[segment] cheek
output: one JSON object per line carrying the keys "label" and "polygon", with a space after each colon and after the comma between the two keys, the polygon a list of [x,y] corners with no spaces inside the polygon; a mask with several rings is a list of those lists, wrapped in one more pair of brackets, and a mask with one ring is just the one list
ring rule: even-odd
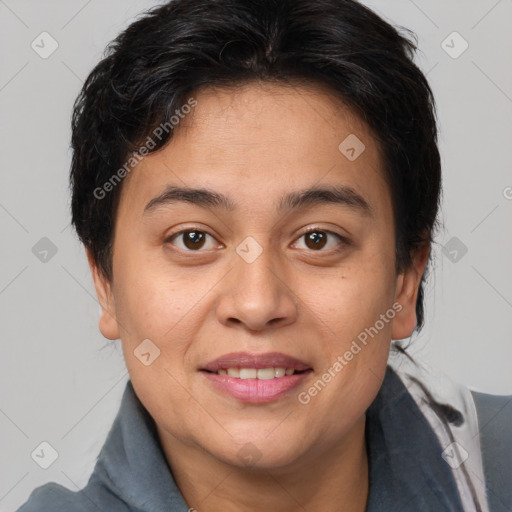
{"label": "cheek", "polygon": [[394,294],[394,283],[392,263],[378,256],[374,257],[361,255],[358,260],[345,267],[341,268],[338,274],[330,275],[328,279],[316,280],[315,286],[304,286],[300,287],[306,296],[310,297],[307,301],[314,314],[323,323],[340,339],[345,340],[355,337],[364,329],[371,326],[391,307]]}
{"label": "cheek", "polygon": [[189,298],[182,290],[183,284],[174,271],[172,273],[161,264],[157,265],[147,259],[139,257],[132,252],[130,258],[126,258],[116,267],[114,291],[115,295],[116,315],[120,326],[122,339],[133,343],[137,340],[146,338],[153,339],[157,342],[178,323],[189,307]]}
{"label": "cheek", "polygon": [[207,316],[212,312],[210,292],[221,277],[217,272],[198,272],[190,268],[178,269],[163,258],[153,262],[148,258],[138,258],[132,254],[130,258],[125,260],[117,269],[115,291],[116,313],[120,328],[123,345],[132,350],[144,339],[151,339],[161,350],[161,361],[173,367],[181,364],[201,325],[207,321]]}

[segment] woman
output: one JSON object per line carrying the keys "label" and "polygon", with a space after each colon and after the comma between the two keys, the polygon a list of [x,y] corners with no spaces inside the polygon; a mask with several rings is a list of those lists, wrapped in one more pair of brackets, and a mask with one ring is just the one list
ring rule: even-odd
{"label": "woman", "polygon": [[150,11],[123,32],[89,76],[76,103],[73,118],[72,221],[85,247],[102,312],[99,329],[108,340],[120,339],[130,376],[117,417],[86,487],[76,494],[52,483],[37,489],[19,510],[198,511],[328,510],[367,511],[509,511],[512,499],[502,475],[510,475],[510,398],[477,394],[420,368],[398,343],[423,326],[423,290],[436,223],[441,181],[434,99],[425,77],[412,61],[415,44],[367,8],[352,0],[174,0]]}

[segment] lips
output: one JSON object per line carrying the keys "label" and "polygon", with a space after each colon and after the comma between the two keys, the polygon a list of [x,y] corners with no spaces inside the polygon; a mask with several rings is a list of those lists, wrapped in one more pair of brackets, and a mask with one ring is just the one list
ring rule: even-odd
{"label": "lips", "polygon": [[313,370],[307,363],[291,356],[277,352],[272,352],[261,354],[257,354],[246,352],[237,352],[224,355],[210,362],[199,370],[212,388],[223,395],[228,396],[242,402],[250,404],[261,404],[276,401],[287,396],[310,376]]}
{"label": "lips", "polygon": [[246,352],[234,352],[222,356],[210,362],[200,370],[216,373],[220,370],[227,370],[231,368],[263,369],[268,368],[279,368],[292,369],[298,372],[304,371],[312,369],[308,364],[294,357],[278,352],[272,352],[261,354],[257,354]]}

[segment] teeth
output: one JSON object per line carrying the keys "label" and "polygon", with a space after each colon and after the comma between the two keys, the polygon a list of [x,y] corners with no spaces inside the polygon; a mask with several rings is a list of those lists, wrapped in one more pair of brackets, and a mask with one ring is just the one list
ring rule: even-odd
{"label": "teeth", "polygon": [[241,368],[239,372],[239,378],[242,379],[253,379],[257,378],[258,369]]}
{"label": "teeth", "polygon": [[228,376],[233,377],[240,378],[240,369],[236,368],[228,368],[227,372]]}
{"label": "teeth", "polygon": [[258,369],[257,372],[257,378],[261,380],[270,380],[274,378],[275,378],[275,369],[273,368],[266,368],[262,369]]}
{"label": "teeth", "polygon": [[[280,368],[274,368],[274,377],[277,378],[285,376],[286,370],[287,369],[283,368],[279,367]],[[290,375],[294,373],[294,369],[290,369],[287,371],[291,372],[286,375]]]}
{"label": "teeth", "polygon": [[269,380],[276,378],[293,375],[295,370],[291,368],[277,367],[271,367],[267,368],[258,369],[250,368],[236,368],[220,369],[217,373],[220,375],[228,376],[243,379],[250,379]]}

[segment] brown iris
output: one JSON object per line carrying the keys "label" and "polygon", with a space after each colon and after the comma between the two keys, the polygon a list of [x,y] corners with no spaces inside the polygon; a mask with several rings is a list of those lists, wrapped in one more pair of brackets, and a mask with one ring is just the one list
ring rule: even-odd
{"label": "brown iris", "polygon": [[324,247],[326,243],[327,237],[326,233],[319,231],[312,231],[305,234],[306,244],[310,249],[320,249]]}
{"label": "brown iris", "polygon": [[183,233],[184,242],[185,246],[189,249],[197,249],[201,248],[204,244],[205,238],[205,233],[197,230],[190,230]]}

